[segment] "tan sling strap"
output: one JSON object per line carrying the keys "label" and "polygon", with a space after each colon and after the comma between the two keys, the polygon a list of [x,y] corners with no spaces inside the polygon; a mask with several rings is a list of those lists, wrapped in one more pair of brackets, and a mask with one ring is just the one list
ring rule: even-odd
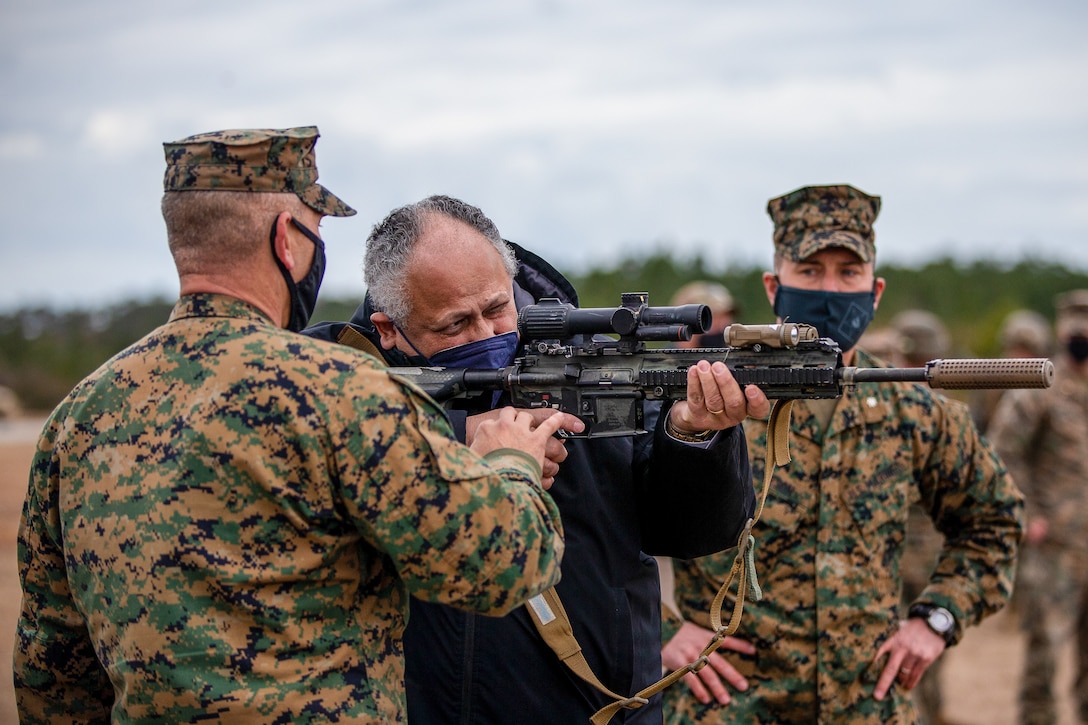
{"label": "tan sling strap", "polygon": [[349,325],[345,325],[337,335],[337,341],[342,344],[364,351],[376,357],[384,363],[384,358],[380,351],[369,338],[360,333]]}
{"label": "tan sling strap", "polygon": [[[697,672],[707,664],[709,655],[716,650],[724,639],[738,630],[746,595],[758,602],[762,597],[754,569],[754,539],[751,529],[761,516],[775,468],[790,462],[789,437],[792,400],[779,400],[773,407],[768,421],[766,462],[760,498],[754,517],[748,521],[739,538],[733,564],[710,607],[710,618],[714,635],[696,660],[681,667],[630,697],[618,695],[602,684],[592,671],[577,642],[565,610],[553,588],[531,599],[526,605],[532,620],[543,638],[563,663],[580,678],[614,700],[591,717],[592,725],[605,725],[622,709],[637,709],[648,703],[649,698],[673,684],[690,672]],[[738,582],[733,610],[728,625],[722,627],[721,610],[728,590],[735,578]]]}

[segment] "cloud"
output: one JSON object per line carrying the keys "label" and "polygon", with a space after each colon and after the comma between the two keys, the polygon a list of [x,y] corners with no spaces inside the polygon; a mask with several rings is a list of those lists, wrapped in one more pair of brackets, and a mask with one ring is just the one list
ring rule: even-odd
{"label": "cloud", "polygon": [[13,132],[0,134],[0,160],[13,161],[24,161],[31,160],[43,153],[46,142],[42,136],[33,132]]}
{"label": "cloud", "polygon": [[82,143],[91,153],[111,157],[136,153],[141,151],[153,142],[152,123],[138,113],[123,111],[119,109],[102,109],[93,111],[85,123],[82,136]]}

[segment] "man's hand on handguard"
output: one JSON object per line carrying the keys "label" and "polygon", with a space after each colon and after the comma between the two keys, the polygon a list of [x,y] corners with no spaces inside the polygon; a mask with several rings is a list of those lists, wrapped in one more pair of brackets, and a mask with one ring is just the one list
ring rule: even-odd
{"label": "man's hand on handguard", "polygon": [[[727,705],[731,700],[730,692],[725,683],[740,691],[748,690],[748,681],[718,652],[723,649],[754,655],[755,646],[744,640],[729,636],[723,639],[718,650],[707,656],[708,663],[697,672],[689,672],[683,679],[700,703],[709,704],[712,698],[721,705]],[[661,652],[663,665],[671,672],[698,659],[713,636],[713,632],[691,622],[685,622],[669,642],[663,647]]]}
{"label": "man's hand on handguard", "polygon": [[466,421],[466,442],[479,454],[475,444],[481,434],[481,428],[487,433],[495,422],[506,425],[503,421],[509,417],[506,411],[513,411],[518,425],[528,420],[529,430],[536,431],[542,429],[549,431],[543,441],[543,457],[523,446],[509,444],[492,446],[488,451],[500,447],[510,447],[519,448],[535,455],[542,464],[542,486],[546,491],[553,484],[561,463],[567,458],[566,439],[556,438],[553,434],[560,429],[575,433],[582,433],[585,428],[584,423],[575,416],[552,409],[516,409],[507,407],[468,417]]}
{"label": "man's hand on handguard", "polygon": [[764,393],[757,387],[750,385],[742,389],[733,377],[727,365],[719,360],[713,363],[703,360],[688,369],[687,400],[675,403],[670,410],[670,421],[676,429],[686,432],[694,432],[726,429],[740,424],[746,417],[765,418],[770,412],[770,404]]}

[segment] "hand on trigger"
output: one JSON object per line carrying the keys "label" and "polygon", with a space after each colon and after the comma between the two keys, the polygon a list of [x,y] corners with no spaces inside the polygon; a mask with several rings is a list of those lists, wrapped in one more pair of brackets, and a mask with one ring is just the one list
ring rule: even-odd
{"label": "hand on trigger", "polygon": [[[546,490],[551,487],[558,472],[560,464],[567,458],[566,439],[557,437],[553,434],[559,430],[580,434],[585,428],[584,423],[575,416],[552,409],[526,409],[500,408],[481,414],[468,417],[466,421],[466,442],[476,451],[474,444],[480,434],[479,430],[482,424],[500,420],[504,410],[515,410],[522,420],[527,420],[531,430],[535,430],[543,424],[549,430],[547,437],[543,439],[543,457],[538,459],[542,465],[542,486]],[[510,446],[518,448],[522,446]]]}

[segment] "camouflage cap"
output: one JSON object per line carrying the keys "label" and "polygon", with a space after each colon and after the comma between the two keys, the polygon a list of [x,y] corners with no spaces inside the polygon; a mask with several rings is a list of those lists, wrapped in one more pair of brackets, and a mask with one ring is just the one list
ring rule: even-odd
{"label": "camouflage cap", "polygon": [[950,338],[947,328],[938,316],[929,311],[917,309],[909,309],[901,312],[894,316],[890,324],[901,336],[903,354],[912,364],[917,365],[947,355],[950,348]]}
{"label": "camouflage cap", "polygon": [[1007,350],[1014,347],[1027,349],[1033,355],[1039,357],[1046,356],[1051,345],[1050,332],[1050,325],[1043,315],[1033,310],[1019,309],[1009,313],[1003,321],[998,336],[1001,346]]}
{"label": "camouflage cap", "polygon": [[698,280],[683,285],[673,296],[671,304],[675,306],[690,304],[704,304],[710,307],[712,311],[729,312],[736,312],[736,304],[728,289],[723,285],[714,282]]}
{"label": "camouflage cap", "polygon": [[1055,297],[1055,309],[1059,314],[1082,315],[1088,316],[1088,289],[1076,289],[1060,294]]}
{"label": "camouflage cap", "polygon": [[1059,294],[1055,299],[1055,308],[1057,312],[1057,333],[1059,337],[1066,338],[1073,335],[1088,335],[1088,289],[1078,289]]}
{"label": "camouflage cap", "polygon": [[315,126],[285,129],[249,129],[227,130],[200,134],[164,144],[167,167],[164,179],[164,191],[242,191],[284,193],[294,193],[308,206],[319,213],[332,216],[352,216],[356,211],[315,181],[319,178],[313,149],[320,134]]}
{"label": "camouflage cap", "polygon": [[831,247],[842,247],[853,251],[865,262],[875,261],[875,236],[872,226],[879,212],[881,204],[880,197],[871,196],[849,185],[806,186],[769,201],[766,209],[774,223],[774,241],[776,252],[793,261],[803,261],[820,250]]}

